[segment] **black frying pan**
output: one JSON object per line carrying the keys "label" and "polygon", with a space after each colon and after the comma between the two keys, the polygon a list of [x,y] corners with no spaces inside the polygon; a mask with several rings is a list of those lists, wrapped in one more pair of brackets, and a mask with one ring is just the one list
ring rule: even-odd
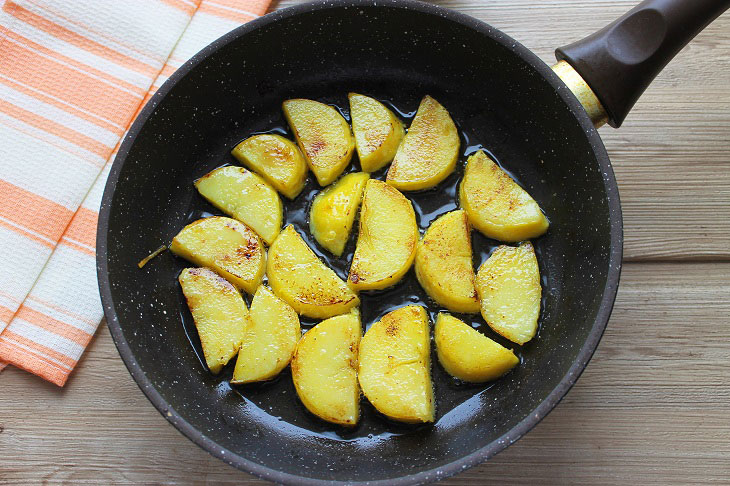
{"label": "black frying pan", "polygon": [[[165,418],[201,447],[230,464],[276,482],[317,485],[322,480],[400,484],[424,482],[454,474],[496,454],[536,425],[562,398],[586,366],[606,326],[616,294],[622,255],[622,221],[617,187],[607,154],[591,120],[565,84],[534,54],[503,33],[465,15],[415,1],[334,1],[297,6],[254,20],[214,42],[179,69],[144,108],[121,147],[104,194],[98,233],[98,275],[107,320],[116,345],[135,380]],[[364,399],[362,423],[354,430],[336,428],[309,415],[296,397],[288,371],[272,383],[233,389],[229,384],[230,370],[215,378],[201,362],[199,342],[175,278],[185,263],[167,252],[139,271],[135,263],[194,219],[216,211],[198,196],[191,182],[213,168],[233,162],[228,152],[240,140],[258,131],[287,130],[279,106],[288,97],[309,97],[338,105],[347,116],[346,92],[359,91],[390,103],[408,120],[423,94],[431,94],[450,110],[462,133],[462,159],[483,146],[530,191],[551,219],[550,232],[535,241],[543,277],[544,295],[539,337],[517,349],[523,364],[491,386],[460,385],[435,364],[433,368],[438,420],[431,426],[407,426],[386,422]],[[650,80],[687,41],[730,5],[728,0],[647,1],[622,19],[586,40],[557,51],[590,83],[605,110],[592,111],[597,124],[604,118],[617,127]],[[394,307],[413,302],[424,302],[433,316],[440,309],[426,298],[411,271],[402,283],[387,291],[362,295],[362,318],[366,326]],[[434,190],[408,194],[417,210],[422,230],[438,215],[455,207],[454,193],[462,168]],[[296,201],[287,204],[286,220],[305,233],[307,208],[318,188],[311,179]],[[479,265],[497,243],[474,234],[475,265]],[[344,278],[349,259],[333,259],[310,240],[316,251]],[[479,329],[506,345],[482,323]],[[461,316],[477,325],[479,316]]]}

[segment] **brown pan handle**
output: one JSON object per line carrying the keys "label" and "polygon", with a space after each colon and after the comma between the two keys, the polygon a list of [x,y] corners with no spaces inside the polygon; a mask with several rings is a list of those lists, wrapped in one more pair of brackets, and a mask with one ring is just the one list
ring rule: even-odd
{"label": "brown pan handle", "polygon": [[730,0],[645,0],[626,14],[599,31],[579,41],[556,49],[556,57],[560,62],[553,68],[578,97],[597,126],[607,122],[615,128],[619,127],[640,96],[656,76],[676,54],[710,23],[730,7]]}

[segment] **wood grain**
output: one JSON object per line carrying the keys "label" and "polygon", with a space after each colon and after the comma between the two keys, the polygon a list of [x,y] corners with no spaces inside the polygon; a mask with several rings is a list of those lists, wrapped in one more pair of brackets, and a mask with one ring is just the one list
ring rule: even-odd
{"label": "wood grain", "polygon": [[[495,483],[524,484],[696,484],[726,481],[730,474],[730,346],[730,264],[648,263],[626,265],[613,318],[596,354],[581,379],[556,410],[523,439],[487,463],[444,482],[451,485]],[[0,484],[259,484],[263,483],[216,460],[187,440],[162,418],[135,385],[116,352],[106,327],[102,329],[65,389],[59,389],[15,368],[0,374],[2,393],[0,397]]]}
{"label": "wood grain", "polygon": [[[725,14],[703,32],[667,66],[645,93],[620,129],[602,128],[601,132],[618,179],[625,221],[625,258],[630,261],[655,260],[730,260],[730,52],[730,14]],[[602,27],[635,5],[637,0],[599,1],[535,1],[531,0],[482,2],[467,0],[451,0],[440,3],[472,15],[504,31],[534,51],[548,64],[554,63],[554,49],[585,36]]]}
{"label": "wood grain", "polygon": [[[601,133],[614,166],[620,189],[625,221],[625,258],[630,261],[655,260],[730,260],[730,14],[725,14],[703,32],[666,67],[640,100],[620,130],[603,127]],[[630,9],[639,0],[591,1],[563,0],[444,0],[432,2],[467,13],[502,30],[535,52],[548,64],[554,64],[554,49],[581,38],[605,25]],[[288,0],[280,2],[279,8],[302,2]]]}
{"label": "wood grain", "polygon": [[[728,13],[699,36],[654,82],[620,130],[601,130],[617,174],[624,208],[627,261],[614,313],[601,345],[580,381],[553,413],[524,438],[487,463],[443,482],[450,485],[496,483],[523,484],[692,484],[727,483],[730,473],[730,262],[730,227],[730,17]],[[11,367],[0,376],[0,484],[265,484],[216,460],[187,440],[163,419],[137,388],[116,352],[106,328],[102,328],[64,390]],[[629,9],[637,0],[449,0],[436,2],[472,15],[502,29],[552,64],[554,48],[586,35]],[[300,2],[287,0],[276,4],[276,9]]]}

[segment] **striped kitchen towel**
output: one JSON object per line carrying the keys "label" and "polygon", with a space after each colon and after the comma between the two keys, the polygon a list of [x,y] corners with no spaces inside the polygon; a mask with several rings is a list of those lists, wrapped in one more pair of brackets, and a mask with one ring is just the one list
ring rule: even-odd
{"label": "striped kitchen towel", "polygon": [[269,0],[5,0],[0,0],[0,256],[4,268],[0,275],[0,370],[7,364],[18,366],[62,387],[92,337],[102,317],[95,267],[96,220],[106,177],[121,139],[141,107],[170,75],[191,56],[219,36],[267,11]]}

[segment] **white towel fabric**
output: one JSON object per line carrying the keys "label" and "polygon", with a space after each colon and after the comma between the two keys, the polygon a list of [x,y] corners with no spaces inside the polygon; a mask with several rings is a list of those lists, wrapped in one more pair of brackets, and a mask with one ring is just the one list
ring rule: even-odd
{"label": "white towel fabric", "polygon": [[96,222],[105,181],[121,138],[143,105],[175,69],[204,46],[244,22],[264,14],[270,0],[75,0],[6,0],[0,12],[0,260],[5,264],[0,276],[0,371],[9,362],[63,387],[102,318],[95,268]]}

